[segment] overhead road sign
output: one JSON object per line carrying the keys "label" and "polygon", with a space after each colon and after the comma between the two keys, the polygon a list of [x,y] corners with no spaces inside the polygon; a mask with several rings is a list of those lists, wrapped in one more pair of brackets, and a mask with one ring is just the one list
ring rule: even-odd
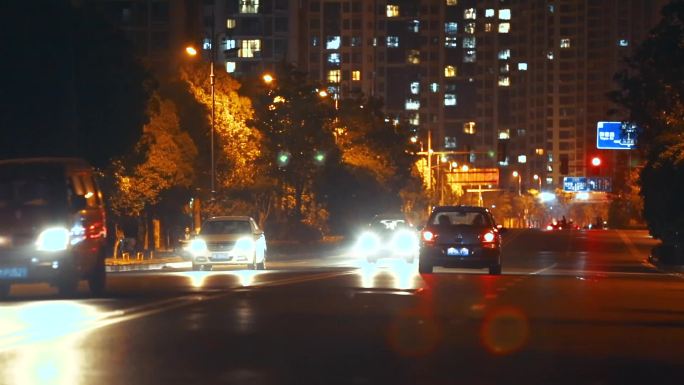
{"label": "overhead road sign", "polygon": [[611,178],[605,177],[564,177],[563,186],[563,190],[567,192],[612,192],[612,182]]}
{"label": "overhead road sign", "polygon": [[597,124],[597,149],[616,150],[629,150],[635,148],[637,136],[637,128],[634,123],[626,122],[604,121],[599,121]]}

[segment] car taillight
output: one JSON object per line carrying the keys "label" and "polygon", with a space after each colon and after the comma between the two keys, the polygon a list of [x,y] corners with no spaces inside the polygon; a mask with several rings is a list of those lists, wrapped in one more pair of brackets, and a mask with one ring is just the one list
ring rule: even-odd
{"label": "car taillight", "polygon": [[550,231],[553,230],[553,226],[551,225],[547,225],[546,230]]}
{"label": "car taillight", "polygon": [[434,234],[430,231],[427,230],[422,232],[422,237],[424,241],[429,242],[433,241],[434,239]]}
{"label": "car taillight", "polygon": [[495,239],[495,234],[492,232],[488,232],[484,234],[483,234],[482,238],[483,242],[490,243],[494,241]]}

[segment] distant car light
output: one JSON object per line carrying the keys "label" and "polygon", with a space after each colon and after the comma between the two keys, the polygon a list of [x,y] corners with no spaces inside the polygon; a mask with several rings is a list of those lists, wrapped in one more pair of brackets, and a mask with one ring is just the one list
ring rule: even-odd
{"label": "distant car light", "polygon": [[66,250],[69,243],[70,233],[66,228],[60,227],[47,228],[39,234],[36,243],[37,250],[42,251],[54,252]]}
{"label": "distant car light", "polygon": [[381,241],[378,235],[369,231],[365,231],[367,232],[362,233],[358,240],[355,248],[356,252],[362,255],[370,255],[378,252],[380,248]]}
{"label": "distant car light", "polygon": [[549,231],[553,230],[553,226],[551,225],[547,225],[546,228],[547,231]]}
{"label": "distant car light", "polygon": [[255,243],[254,240],[248,237],[244,237],[239,239],[238,239],[234,247],[235,251],[242,252],[249,252],[253,251],[255,247]]}
{"label": "distant car light", "polygon": [[431,231],[427,230],[425,231],[423,231],[422,234],[423,240],[429,242],[433,240],[434,239],[434,235]]}
{"label": "distant car light", "polygon": [[206,242],[202,239],[196,238],[198,239],[193,239],[190,243],[188,248],[191,253],[195,254],[195,255],[204,253],[208,250]]}

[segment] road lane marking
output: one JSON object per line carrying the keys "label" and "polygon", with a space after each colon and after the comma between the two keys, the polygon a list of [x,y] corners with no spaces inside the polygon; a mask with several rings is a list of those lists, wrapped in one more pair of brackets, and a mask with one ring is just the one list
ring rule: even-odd
{"label": "road lane marking", "polygon": [[643,260],[643,255],[639,253],[633,242],[629,238],[623,231],[617,229],[617,233],[623,242],[626,246],[632,256],[636,258],[638,260]]}
{"label": "road lane marking", "polygon": [[553,269],[557,266],[557,263],[555,263],[550,266],[537,270],[533,272],[529,273],[529,275],[538,275],[547,271]]}

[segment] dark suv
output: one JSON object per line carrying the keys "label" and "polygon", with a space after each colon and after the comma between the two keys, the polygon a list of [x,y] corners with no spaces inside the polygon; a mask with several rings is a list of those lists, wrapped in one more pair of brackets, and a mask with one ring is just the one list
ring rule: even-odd
{"label": "dark suv", "polygon": [[476,268],[488,268],[490,274],[501,274],[501,237],[491,213],[485,208],[468,206],[440,206],[434,208],[421,234],[419,258],[419,273],[432,273],[434,266]]}
{"label": "dark suv", "polygon": [[102,294],[106,284],[105,262],[106,231],[104,203],[102,194],[96,183],[92,169],[84,160],[67,158],[35,158],[0,161],[0,297],[9,295],[11,284],[39,282],[46,282],[58,288],[60,294],[71,294],[75,292],[81,279],[87,279],[92,294]]}

